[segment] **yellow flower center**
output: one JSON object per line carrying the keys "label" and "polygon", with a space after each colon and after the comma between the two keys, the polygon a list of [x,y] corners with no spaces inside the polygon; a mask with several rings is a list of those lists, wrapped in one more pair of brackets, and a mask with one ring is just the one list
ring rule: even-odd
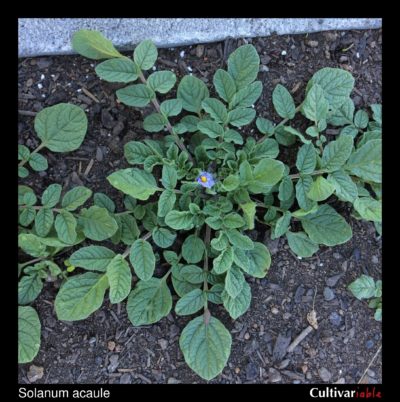
{"label": "yellow flower center", "polygon": [[201,178],[200,178],[203,183],[207,182],[207,177],[205,176],[201,176]]}

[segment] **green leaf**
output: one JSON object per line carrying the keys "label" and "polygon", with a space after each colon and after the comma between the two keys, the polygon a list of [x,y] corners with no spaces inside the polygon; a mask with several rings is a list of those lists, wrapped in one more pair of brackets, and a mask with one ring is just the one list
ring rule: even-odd
{"label": "green leaf", "polygon": [[211,240],[211,245],[215,250],[220,251],[221,251],[227,248],[229,244],[229,241],[226,235],[221,231],[220,231],[218,237]]}
{"label": "green leaf", "polygon": [[229,108],[232,109],[236,107],[251,107],[258,99],[261,95],[263,87],[261,81],[256,81],[245,87],[239,90],[233,97],[231,102],[229,102]]}
{"label": "green leaf", "polygon": [[51,209],[45,208],[41,208],[36,215],[35,220],[35,230],[37,234],[41,237],[46,237],[49,232],[52,226],[54,221],[54,217],[53,212]]}
{"label": "green leaf", "polygon": [[321,166],[324,170],[325,169],[330,172],[335,171],[342,167],[350,156],[353,146],[353,137],[346,135],[340,135],[338,139],[329,143],[324,149],[322,157]]}
{"label": "green leaf", "polygon": [[164,116],[162,114],[158,113],[153,113],[147,116],[146,116],[143,122],[143,127],[146,131],[151,132],[158,132],[164,129],[164,128],[166,124],[166,120]]}
{"label": "green leaf", "polygon": [[353,102],[351,98],[347,98],[345,102],[338,109],[334,109],[328,116],[328,123],[335,126],[342,126],[348,124],[352,124],[355,107]]}
{"label": "green leaf", "polygon": [[228,177],[224,179],[223,183],[223,187],[225,191],[229,191],[229,192],[234,190],[239,186],[240,182],[239,177],[236,175],[229,175]]}
{"label": "green leaf", "polygon": [[299,131],[289,126],[283,126],[284,131],[290,134],[298,137],[304,144],[308,144],[311,143],[311,140],[306,139],[303,134]]}
{"label": "green leaf", "polygon": [[277,238],[285,234],[288,230],[290,226],[291,217],[292,217],[291,213],[289,211],[285,211],[284,213],[276,222],[273,233],[274,234],[274,238]]}
{"label": "green leaf", "polygon": [[182,100],[183,109],[192,112],[199,113],[201,109],[202,102],[204,99],[209,97],[209,92],[204,82],[197,78],[193,76],[187,76],[189,75],[183,77],[178,87],[177,94],[177,98]]}
{"label": "green leaf", "polygon": [[105,247],[101,246],[86,246],[88,247],[83,247],[73,253],[69,258],[69,262],[74,266],[83,268],[87,270],[94,271],[106,272],[107,267],[115,256],[115,253],[111,250]]}
{"label": "green leaf", "polygon": [[157,184],[153,176],[149,173],[139,169],[135,168],[127,168],[115,172],[108,176],[107,179],[111,185],[124,193],[129,195],[140,200],[146,200],[153,194],[157,191]]}
{"label": "green leaf", "polygon": [[185,240],[182,245],[182,255],[185,260],[189,263],[196,263],[202,260],[205,249],[203,240],[198,237],[194,235],[189,235]]}
{"label": "green leaf", "polygon": [[254,148],[252,158],[251,158],[253,162],[254,158],[260,159],[267,158],[275,158],[278,156],[279,152],[279,147],[277,141],[273,139],[264,139],[262,142],[257,144]]}
{"label": "green leaf", "polygon": [[352,125],[348,125],[344,127],[343,128],[340,132],[340,135],[347,135],[353,137],[351,138],[355,138],[358,134],[358,129]]}
{"label": "green leaf", "polygon": [[234,265],[233,264],[227,272],[225,279],[225,291],[228,293],[230,297],[234,298],[242,292],[243,286],[245,282],[245,278],[241,270],[238,266]]}
{"label": "green leaf", "polygon": [[24,305],[33,302],[37,297],[40,293],[43,287],[43,283],[41,277],[36,273],[31,274],[23,276],[20,280],[18,284],[18,303]]}
{"label": "green leaf", "polygon": [[313,180],[312,186],[311,184],[309,191],[307,193],[307,197],[312,200],[315,201],[322,201],[328,198],[334,192],[335,188],[333,184],[332,184],[326,179],[321,176],[318,176],[314,182]]}
{"label": "green leaf", "polygon": [[283,176],[284,170],[284,165],[282,162],[272,159],[263,159],[254,167],[253,174],[253,179],[248,187],[249,190],[254,193],[262,193],[268,190],[272,186],[276,184],[280,181]]}
{"label": "green leaf", "polygon": [[198,374],[202,378],[206,380],[210,380],[221,373],[227,362],[230,354],[232,339],[229,332],[219,320],[211,316],[200,316],[190,321],[183,330],[179,340],[179,344],[186,362],[190,368]]}
{"label": "green leaf", "polygon": [[195,289],[185,294],[176,304],[175,309],[176,314],[181,316],[193,314],[200,310],[205,306],[205,302],[207,297],[206,293],[199,289]]}
{"label": "green leaf", "polygon": [[203,100],[202,104],[202,108],[210,115],[212,119],[219,123],[224,123],[227,121],[228,115],[227,109],[223,103],[217,99],[213,98],[207,98]]}
{"label": "green leaf", "polygon": [[326,68],[321,69],[315,73],[307,86],[317,84],[321,86],[324,92],[324,96],[332,109],[338,109],[349,97],[354,85],[354,78],[350,73],[342,69],[326,67]]}
{"label": "green leaf", "polygon": [[323,244],[329,246],[333,246],[347,242],[352,236],[352,230],[344,218],[337,213],[331,206],[324,204],[326,205],[321,205],[315,213],[309,214],[301,218],[301,222],[304,229],[312,241],[318,244]]}
{"label": "green leaf", "polygon": [[347,174],[342,170],[338,170],[329,174],[327,180],[332,183],[335,189],[335,193],[339,199],[343,201],[354,202],[358,195],[358,191],[356,185],[348,174]]}
{"label": "green leaf", "polygon": [[240,90],[242,88],[246,87],[256,79],[259,71],[259,67],[260,59],[256,50],[253,45],[248,44],[239,47],[235,51],[231,53],[228,59],[228,72],[231,76],[236,84],[236,88]]}
{"label": "green leaf", "polygon": [[302,209],[307,211],[311,209],[315,203],[307,197],[307,194],[310,189],[313,182],[312,176],[308,175],[304,175],[299,178],[297,182],[295,187],[296,191],[296,197],[299,205]]}
{"label": "green leaf", "polygon": [[373,113],[373,117],[374,121],[380,125],[382,124],[382,105],[380,104],[371,104],[370,107]]}
{"label": "green leaf", "polygon": [[38,315],[34,308],[27,306],[18,306],[18,362],[19,364],[31,362],[38,353],[40,346],[41,326]]}
{"label": "green leaf", "polygon": [[155,227],[152,232],[152,238],[155,244],[160,247],[163,248],[167,248],[171,246],[174,242],[177,236],[176,233],[173,232],[168,229],[164,228]]}
{"label": "green leaf", "polygon": [[232,110],[228,113],[228,123],[236,127],[241,127],[248,124],[255,118],[256,112],[254,109],[250,108],[239,107]]}
{"label": "green leaf", "polygon": [[28,226],[34,221],[36,216],[36,212],[34,208],[32,206],[28,206],[23,208],[19,216],[19,223],[23,226],[27,227]]}
{"label": "green leaf", "polygon": [[246,250],[250,250],[254,248],[254,244],[252,240],[247,236],[240,233],[238,230],[234,229],[230,229],[225,231],[225,233],[228,237],[229,240],[232,245],[240,249]]}
{"label": "green leaf", "polygon": [[229,129],[224,132],[223,138],[225,142],[232,142],[235,144],[243,145],[243,138],[240,133],[235,130],[231,129]]}
{"label": "green leaf", "polygon": [[137,239],[133,244],[130,251],[130,261],[133,267],[136,274],[141,280],[146,281],[152,278],[155,268],[155,256],[152,248],[149,242],[142,239]]}
{"label": "green leaf", "polygon": [[208,301],[209,301],[216,304],[222,304],[222,300],[221,296],[222,292],[224,289],[224,284],[218,283],[210,287],[212,288],[208,290],[207,295]]}
{"label": "green leaf", "polygon": [[115,204],[106,194],[102,193],[96,193],[94,194],[94,198],[93,200],[95,205],[103,208],[107,209],[108,212],[113,213],[115,212],[115,208],[116,208]]}
{"label": "green leaf", "polygon": [[153,42],[150,40],[144,40],[138,44],[134,51],[134,60],[140,69],[144,70],[148,70],[152,68],[157,59],[158,54],[157,49]]}
{"label": "green leaf", "polygon": [[171,210],[165,217],[165,223],[170,227],[173,229],[178,230],[189,230],[193,228],[194,226],[193,216],[191,212],[189,211],[181,211]]}
{"label": "green leaf", "polygon": [[61,185],[57,184],[51,184],[43,193],[41,198],[42,204],[45,207],[49,208],[53,208],[59,201],[62,189]]}
{"label": "green leaf", "polygon": [[47,169],[48,167],[48,162],[46,158],[42,155],[38,153],[31,154],[31,155],[29,159],[29,164],[34,171],[43,171]]}
{"label": "green leaf", "polygon": [[65,210],[61,210],[56,217],[55,222],[55,228],[58,236],[60,240],[64,242],[69,244],[73,244],[76,240],[77,234],[76,230],[77,222],[74,216],[69,212]]}
{"label": "green leaf", "polygon": [[301,109],[304,115],[310,120],[316,122],[326,118],[328,113],[328,109],[329,105],[326,99],[324,90],[319,84],[314,84],[308,92],[305,100],[302,105]]}
{"label": "green leaf", "polygon": [[82,221],[83,227],[83,231],[86,237],[93,240],[100,241],[104,240],[112,236],[118,229],[118,225],[114,218],[110,215],[106,209],[97,206],[93,206],[88,209],[82,210],[80,217]]}
{"label": "green leaf", "polygon": [[18,160],[28,160],[30,156],[31,152],[30,152],[29,148],[24,145],[18,144]]}
{"label": "green leaf", "polygon": [[42,141],[43,145],[54,152],[67,152],[72,151],[80,147],[86,134],[88,122],[84,111],[79,107],[75,105],[64,103],[45,108],[38,113],[35,118],[34,123],[35,130],[38,136]]}
{"label": "green leaf", "polygon": [[163,185],[166,189],[173,189],[176,187],[177,181],[177,172],[174,166],[164,165],[162,169],[162,176],[161,180]]}
{"label": "green leaf", "polygon": [[377,140],[382,139],[382,135],[381,130],[373,130],[375,131],[370,131],[364,132],[362,138],[358,141],[357,146],[357,148],[359,148],[363,145],[367,143],[369,141],[379,139]]}
{"label": "green leaf", "polygon": [[249,285],[245,282],[242,290],[237,297],[233,298],[225,291],[222,292],[221,297],[225,308],[233,319],[237,319],[238,317],[242,315],[249,309],[251,301],[251,290]]}
{"label": "green leaf", "polygon": [[119,58],[115,58],[107,60],[103,62],[96,66],[95,70],[98,76],[102,79],[109,82],[113,82],[126,83],[135,81],[138,77],[137,69],[134,63],[128,58],[123,57]]}
{"label": "green leaf", "polygon": [[138,107],[143,107],[147,105],[154,96],[154,92],[144,84],[137,84],[135,85],[130,85],[123,88],[117,90],[116,93],[119,101],[129,106]]}
{"label": "green leaf", "polygon": [[183,117],[180,121],[185,127],[188,132],[195,132],[199,129],[197,129],[197,124],[198,124],[200,120],[198,117],[190,115]]}
{"label": "green leaf", "polygon": [[224,135],[224,131],[223,127],[219,124],[211,120],[203,120],[199,122],[197,127],[199,131],[207,135],[211,138],[216,138],[221,137]]}
{"label": "green leaf", "polygon": [[278,198],[280,201],[284,201],[288,200],[293,196],[294,188],[292,179],[288,176],[284,176],[279,186]]}
{"label": "green leaf", "polygon": [[351,283],[348,288],[355,297],[360,300],[369,298],[374,297],[375,293],[375,282],[373,278],[367,275],[362,275]]}
{"label": "green leaf", "polygon": [[263,134],[268,135],[272,135],[274,132],[275,125],[269,120],[261,117],[258,117],[256,121],[256,125],[259,131]]}
{"label": "green leaf", "polygon": [[354,124],[357,128],[361,129],[365,129],[368,125],[369,119],[368,113],[362,110],[358,110],[360,111],[357,111],[354,117]]}
{"label": "green leaf", "polygon": [[162,192],[159,199],[158,204],[158,210],[157,215],[161,217],[165,217],[173,208],[175,204],[176,200],[176,195],[173,190],[169,190],[167,189]]}
{"label": "green leaf", "polygon": [[223,218],[223,223],[226,228],[231,229],[239,228],[245,225],[245,222],[243,218],[238,214],[234,212],[232,212],[228,214]]}
{"label": "green leaf", "polygon": [[273,104],[279,116],[283,118],[292,119],[295,115],[295,106],[294,101],[289,91],[285,87],[280,84],[278,84],[275,88],[273,92],[272,97]]}
{"label": "green leaf", "polygon": [[376,200],[370,197],[363,197],[357,198],[354,202],[354,208],[360,215],[364,219],[369,221],[378,222],[382,222],[382,205],[381,201]]}
{"label": "green leaf", "polygon": [[256,203],[251,201],[251,202],[244,203],[240,204],[240,207],[243,211],[245,221],[246,225],[246,229],[251,230],[253,230],[255,225],[254,220],[255,220],[256,210]]}
{"label": "green leaf", "polygon": [[[271,256],[269,251],[267,247],[263,244],[258,242],[254,242],[254,248],[251,250],[246,250],[245,253],[247,260],[246,259],[247,264],[245,266],[241,265],[241,268],[248,274],[254,277],[259,278],[264,278],[266,275],[271,264]],[[240,258],[240,252],[237,254],[235,249],[235,255],[239,256],[235,260],[239,259],[244,262],[244,258]]]}
{"label": "green leaf", "polygon": [[86,318],[95,311],[100,308],[103,302],[105,292],[109,285],[107,275],[90,272],[74,276],[68,279],[62,286],[56,297],[54,305],[58,320],[71,321],[81,320]]}
{"label": "green leaf", "polygon": [[214,75],[213,79],[213,83],[216,90],[219,96],[224,100],[229,103],[233,98],[236,92],[236,86],[234,81],[230,74],[224,70],[218,69]]}
{"label": "green leaf", "polygon": [[370,140],[353,153],[351,155],[343,169],[348,171],[352,174],[366,181],[372,181],[380,184],[382,180],[382,140]]}
{"label": "green leaf", "polygon": [[286,235],[290,249],[298,256],[304,258],[310,257],[317,252],[319,248],[317,244],[312,241],[307,235],[306,233],[302,232],[297,232],[295,233],[288,231]]}
{"label": "green leaf", "polygon": [[62,208],[63,208],[69,211],[75,211],[78,207],[82,205],[90,198],[92,194],[92,190],[83,186],[77,186],[67,192],[64,196],[62,200]]}
{"label": "green leaf", "polygon": [[374,319],[377,321],[382,321],[382,308],[377,308],[374,314]]}
{"label": "green leaf", "polygon": [[175,74],[170,71],[159,71],[155,72],[148,76],[147,81],[147,85],[154,91],[164,94],[168,92],[172,89],[176,82],[176,78]]}
{"label": "green leaf", "polygon": [[186,265],[181,267],[179,272],[182,279],[192,284],[202,284],[204,281],[206,273],[205,274],[204,270],[199,267],[195,265]]}
{"label": "green leaf", "polygon": [[48,254],[46,251],[46,246],[39,241],[38,237],[33,234],[27,233],[21,233],[18,237],[18,246],[26,253],[34,257],[38,257],[47,256]]}
{"label": "green leaf", "polygon": [[92,59],[105,59],[117,57],[125,57],[117,51],[114,47],[111,41],[105,38],[100,32],[92,30],[79,30],[73,34],[72,41],[72,46],[75,51],[85,57]]}
{"label": "green leaf", "polygon": [[172,307],[172,299],[170,291],[164,279],[151,278],[147,281],[139,281],[134,289],[130,294],[128,299],[127,306],[128,317],[134,326],[147,325],[152,324],[160,320],[164,317],[168,315]]}
{"label": "green leaf", "polygon": [[33,191],[29,192],[25,192],[25,193],[23,196],[23,204],[28,205],[26,206],[31,206],[35,205],[37,200],[36,196]]}
{"label": "green leaf", "polygon": [[233,248],[228,246],[226,249],[222,250],[222,251],[213,261],[213,271],[217,274],[221,274],[227,271],[231,268],[233,261]]}
{"label": "green leaf", "polygon": [[26,178],[29,174],[28,168],[27,170],[24,166],[19,166],[18,169],[18,177],[22,178]]}
{"label": "green leaf", "polygon": [[122,215],[121,217],[120,215],[121,227],[121,239],[125,245],[130,245],[139,237],[140,233],[136,220],[132,215]]}
{"label": "green leaf", "polygon": [[129,164],[143,164],[146,158],[153,155],[153,152],[147,145],[137,141],[131,141],[126,143],[124,147],[124,155],[127,160]]}
{"label": "green leaf", "polygon": [[168,99],[170,100],[163,101],[160,106],[160,109],[163,114],[163,115],[167,117],[176,116],[180,114],[182,110],[182,101],[179,99]]}
{"label": "green leaf", "polygon": [[277,126],[274,131],[275,137],[278,143],[285,146],[289,146],[295,143],[296,141],[296,136],[287,131],[284,126]]}
{"label": "green leaf", "polygon": [[123,256],[118,254],[119,255],[115,255],[107,267],[106,275],[107,275],[110,287],[109,297],[111,303],[119,303],[125,299],[129,294],[131,290],[131,286],[132,276],[131,271],[129,265],[125,260]]}
{"label": "green leaf", "polygon": [[315,170],[316,164],[316,154],[314,146],[310,143],[311,144],[304,144],[299,150],[297,155],[296,164],[297,169],[303,174],[311,174]]}

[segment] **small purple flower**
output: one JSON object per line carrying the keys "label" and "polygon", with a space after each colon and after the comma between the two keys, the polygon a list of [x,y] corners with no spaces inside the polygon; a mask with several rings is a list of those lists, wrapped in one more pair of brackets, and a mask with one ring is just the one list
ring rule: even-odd
{"label": "small purple flower", "polygon": [[197,179],[197,182],[203,186],[203,187],[210,188],[215,184],[215,181],[211,173],[202,171]]}

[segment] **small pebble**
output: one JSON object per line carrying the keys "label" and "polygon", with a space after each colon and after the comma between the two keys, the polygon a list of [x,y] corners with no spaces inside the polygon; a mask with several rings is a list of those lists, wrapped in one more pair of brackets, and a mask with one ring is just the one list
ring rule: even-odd
{"label": "small pebble", "polygon": [[169,377],[171,378],[168,378],[167,383],[170,384],[178,384],[182,382],[173,377]]}
{"label": "small pebble", "polygon": [[342,257],[340,253],[333,253],[333,257],[336,259],[341,259]]}
{"label": "small pebble", "polygon": [[331,380],[332,376],[332,375],[329,370],[324,367],[323,367],[318,370],[318,373],[320,377],[323,381],[328,382]]}
{"label": "small pebble", "polygon": [[315,41],[311,40],[312,41],[308,41],[307,44],[309,47],[317,47],[319,43],[317,42],[319,41]]}
{"label": "small pebble", "polygon": [[40,83],[37,84],[38,89],[42,89],[43,87],[44,86]]}
{"label": "small pebble", "polygon": [[367,340],[365,344],[365,345],[367,349],[371,349],[374,345],[374,342],[371,340]]}
{"label": "small pebble", "polygon": [[275,315],[279,313],[279,311],[276,307],[272,307],[271,311],[273,315],[274,313]]}
{"label": "small pebble", "polygon": [[355,260],[355,261],[359,261],[361,257],[361,252],[359,248],[355,248],[353,251],[353,256]]}
{"label": "small pebble", "polygon": [[287,54],[286,50],[283,50],[281,53],[282,56],[286,56]]}
{"label": "small pebble", "polygon": [[248,380],[252,380],[259,376],[259,372],[258,367],[255,363],[251,362],[247,364],[246,369],[246,379]]}
{"label": "small pebble", "polygon": [[275,383],[281,381],[282,377],[279,371],[273,368],[270,368],[268,373],[269,377],[269,380],[273,383]]}
{"label": "small pebble", "polygon": [[250,339],[250,334],[249,333],[245,333],[244,338],[246,340]]}
{"label": "small pebble", "polygon": [[158,343],[160,346],[162,350],[166,350],[168,346],[168,341],[164,339],[160,339],[159,338]]}
{"label": "small pebble", "polygon": [[121,376],[120,380],[120,384],[130,384],[131,382],[131,375],[129,373],[125,373]]}
{"label": "small pebble", "polygon": [[373,255],[372,258],[372,263],[377,264],[379,263],[379,258],[375,255]]}
{"label": "small pebble", "polygon": [[337,274],[333,276],[326,279],[326,285],[329,287],[334,287],[342,276],[344,275],[342,274]]}
{"label": "small pebble", "polygon": [[42,80],[44,80],[45,79],[45,75],[43,73],[40,78]]}
{"label": "small pebble", "polygon": [[184,58],[185,52],[186,51],[181,51],[179,55],[180,55],[181,58]]}
{"label": "small pebble", "polygon": [[236,367],[234,371],[235,371],[236,374],[239,374],[241,370],[240,369],[239,367]]}
{"label": "small pebble", "polygon": [[334,299],[335,298],[335,294],[331,288],[327,287],[325,287],[323,293],[324,297],[326,301],[330,301]]}
{"label": "small pebble", "polygon": [[342,320],[340,315],[336,312],[332,312],[329,316],[329,321],[330,321],[332,325],[336,326],[340,326]]}

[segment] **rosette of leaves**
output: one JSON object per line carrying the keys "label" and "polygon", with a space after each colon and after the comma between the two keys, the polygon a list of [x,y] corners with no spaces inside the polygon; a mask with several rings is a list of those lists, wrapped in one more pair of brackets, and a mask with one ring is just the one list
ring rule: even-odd
{"label": "rosette of leaves", "polygon": [[[255,121],[259,131],[266,135],[258,142],[253,138],[243,136],[244,128],[254,121],[256,114],[253,106],[261,95],[263,85],[257,79],[260,58],[252,45],[241,46],[229,56],[226,70],[218,69],[213,78],[214,92],[200,79],[191,75],[183,77],[178,84],[175,98],[168,94],[178,82],[172,71],[150,71],[157,59],[157,49],[151,41],[142,41],[135,49],[132,58],[120,54],[107,39],[96,31],[78,31],[73,38],[74,49],[86,57],[103,61],[96,65],[96,72],[102,80],[125,85],[116,91],[119,102],[128,106],[140,108],[152,105],[155,111],[145,116],[143,128],[150,133],[164,133],[154,138],[128,142],[123,149],[130,167],[115,171],[107,177],[109,183],[124,194],[127,211],[115,214],[118,229],[111,239],[116,243],[122,240],[128,247],[124,253],[116,253],[107,247],[93,246],[83,247],[74,252],[69,260],[72,265],[90,271],[70,278],[60,289],[55,304],[58,317],[63,320],[83,320],[100,306],[108,289],[111,303],[118,303],[126,299],[129,319],[136,326],[154,323],[167,316],[173,307],[171,289],[180,297],[173,310],[179,315],[202,314],[191,320],[182,331],[179,343],[187,364],[204,379],[210,380],[221,373],[228,360],[231,347],[231,335],[222,322],[212,315],[211,304],[221,304],[235,320],[249,309],[252,291],[245,278],[251,276],[262,279],[267,273],[271,262],[268,247],[248,236],[258,223],[268,225],[274,238],[285,235],[291,248],[297,255],[307,257],[315,253],[320,245],[332,246],[346,242],[352,235],[351,228],[342,216],[325,201],[332,195],[344,198],[345,190],[333,182],[351,181],[357,188],[356,199],[367,198],[360,188],[373,187],[378,191],[380,182],[379,159],[366,152],[363,146],[375,140],[368,134],[363,144],[346,131],[325,146],[324,131],[349,97],[354,81],[349,73],[336,69],[322,69],[313,76],[308,85],[303,103],[296,108],[290,94],[283,86],[278,86],[273,92],[273,104],[283,120],[277,125],[261,117]],[[298,152],[295,168],[277,160],[280,145],[288,146],[298,139],[303,143]],[[300,111],[313,124],[304,134],[287,124]],[[197,180],[201,172],[212,174],[214,185],[206,189]],[[170,267],[164,275],[155,274],[155,263],[163,258]],[[354,117],[351,124],[362,132],[365,122]],[[128,230],[122,230],[122,217],[129,217]],[[132,274],[139,279],[131,290]],[[124,241],[122,237],[134,231],[135,235]],[[181,245],[176,240],[179,234]]]}
{"label": "rosette of leaves", "polygon": [[20,161],[18,167],[18,176],[23,179],[29,175],[29,170],[24,166],[27,162],[33,170],[38,172],[46,170],[48,166],[47,158],[38,152],[45,147],[54,152],[67,152],[75,150],[79,148],[83,141],[87,130],[87,118],[83,110],[78,106],[66,103],[59,104],[45,108],[36,115],[34,121],[34,127],[37,135],[41,141],[37,148],[32,151],[24,145],[18,145],[18,158]]}
{"label": "rosette of leaves", "polygon": [[362,275],[349,284],[348,288],[355,297],[360,300],[366,299],[370,299],[368,306],[371,308],[375,309],[374,318],[378,321],[382,321],[382,281],[380,280],[375,281],[371,276],[366,275]]}

